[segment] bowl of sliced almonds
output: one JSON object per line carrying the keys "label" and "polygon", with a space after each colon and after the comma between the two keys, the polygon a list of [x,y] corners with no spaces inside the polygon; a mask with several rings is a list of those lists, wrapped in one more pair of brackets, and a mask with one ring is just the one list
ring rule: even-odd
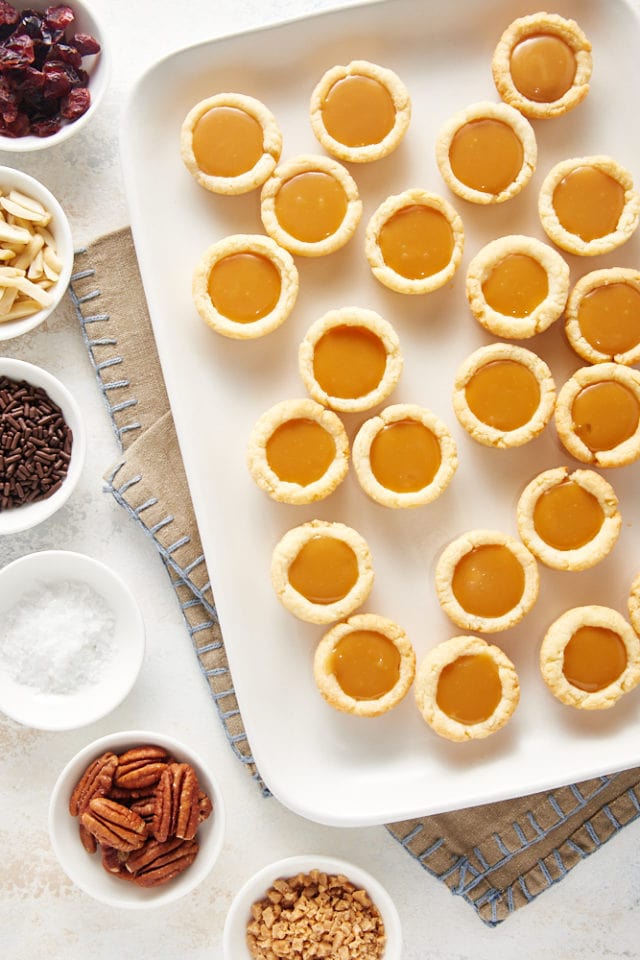
{"label": "bowl of sliced almonds", "polygon": [[9,340],[32,330],[43,322],[57,307],[67,289],[72,271],[74,250],[71,231],[66,214],[53,194],[40,182],[26,173],[6,166],[0,166],[0,340]]}

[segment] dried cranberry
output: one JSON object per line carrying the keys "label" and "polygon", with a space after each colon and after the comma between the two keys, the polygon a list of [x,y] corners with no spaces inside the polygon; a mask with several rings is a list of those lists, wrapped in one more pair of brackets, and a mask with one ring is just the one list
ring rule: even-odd
{"label": "dried cranberry", "polygon": [[47,61],[43,67],[44,83],[43,94],[46,99],[59,99],[66,95],[72,88],[76,79],[75,73],[64,63],[60,61]]}
{"label": "dried cranberry", "polygon": [[0,44],[0,70],[21,69],[30,65],[34,60],[34,46],[31,37],[21,35],[16,37],[11,37]]}
{"label": "dried cranberry", "polygon": [[5,136],[16,138],[27,135],[30,131],[30,120],[26,113],[19,112],[15,120],[11,122],[5,123],[0,121],[0,132]]}
{"label": "dried cranberry", "polygon": [[91,98],[90,91],[85,87],[78,87],[71,90],[67,96],[63,99],[60,110],[61,116],[69,120],[74,120],[84,114],[89,107],[91,102]]}
{"label": "dried cranberry", "polygon": [[59,29],[63,30],[74,22],[75,16],[72,7],[65,5],[49,6],[45,10],[45,21],[47,25],[55,29]]}
{"label": "dried cranberry", "polygon": [[58,60],[70,64],[75,68],[80,68],[82,61],[82,57],[75,47],[69,44],[63,42],[52,44],[47,54],[47,60]]}
{"label": "dried cranberry", "polygon": [[101,47],[98,41],[91,35],[82,33],[76,33],[71,38],[70,43],[78,52],[81,56],[92,55],[100,52]]}
{"label": "dried cranberry", "polygon": [[43,118],[35,120],[31,123],[31,131],[35,136],[42,137],[48,137],[58,132],[61,127],[61,122],[58,116],[54,116],[49,118]]}
{"label": "dried cranberry", "polygon": [[19,12],[9,3],[4,0],[0,0],[0,26],[16,24],[20,16]]}
{"label": "dried cranberry", "polygon": [[41,91],[43,88],[45,79],[44,74],[42,71],[30,66],[25,70],[20,82],[20,87],[23,93],[27,93],[34,91]]}
{"label": "dried cranberry", "polygon": [[19,34],[29,36],[33,39],[41,39],[42,37],[44,24],[41,16],[34,11],[23,11],[19,27]]}

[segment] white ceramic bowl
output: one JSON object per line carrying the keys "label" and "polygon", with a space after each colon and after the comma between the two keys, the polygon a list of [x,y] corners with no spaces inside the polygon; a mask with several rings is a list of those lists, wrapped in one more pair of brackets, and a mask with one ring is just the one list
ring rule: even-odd
{"label": "white ceramic bowl", "polygon": [[[0,622],[5,625],[4,643],[8,644],[7,614],[23,601],[13,616],[16,648],[18,639],[28,627],[30,610],[34,624],[32,636],[27,635],[27,651],[47,615],[45,605],[39,606],[37,597],[44,595],[55,605],[56,613],[50,615],[51,636],[46,638],[47,643],[56,641],[55,632],[70,631],[65,617],[60,618],[59,610],[72,594],[71,584],[86,584],[98,597],[98,616],[105,617],[107,609],[114,619],[113,631],[108,640],[109,655],[99,654],[94,670],[98,679],[65,692],[49,692],[62,690],[60,682],[52,683],[46,674],[46,667],[37,665],[35,650],[31,668],[26,654],[13,652],[11,662],[0,645],[0,710],[23,725],[42,730],[64,730],[82,727],[103,717],[117,707],[129,693],[140,671],[145,651],[145,626],[139,607],[129,588],[111,569],[94,558],[78,553],[54,550],[30,554],[17,559],[0,570]],[[61,658],[61,667],[68,672],[87,669],[95,639],[90,630],[84,648],[74,633],[74,649]],[[87,604],[86,590],[78,590],[82,610]],[[36,687],[22,679],[28,668],[30,681],[39,681]]]}
{"label": "white ceramic bowl", "polygon": [[365,889],[381,914],[386,932],[386,945],[382,960],[401,960],[402,938],[399,915],[391,898],[381,883],[363,869],[350,862],[328,856],[308,854],[295,856],[271,863],[250,877],[236,895],[226,917],[223,935],[223,960],[252,960],[246,941],[246,928],[251,916],[251,905],[262,898],[276,879],[292,877],[301,872],[307,873],[314,868],[326,873],[344,875],[357,886]]}
{"label": "white ceramic bowl", "polygon": [[[58,132],[48,137],[38,137],[31,134],[15,138],[0,135],[0,151],[23,153],[37,151],[58,145],[79,132],[95,113],[108,87],[111,65],[111,58],[104,31],[90,3],[83,0],[68,0],[75,14],[75,21],[67,31],[67,35],[78,33],[86,33],[92,35],[102,46],[99,54],[83,57],[82,67],[89,75],[88,85],[91,95],[91,103],[86,112],[76,120],[64,123]],[[51,4],[30,0],[11,0],[12,5],[19,10],[30,9],[41,12]]]}
{"label": "white ceramic bowl", "polygon": [[[58,201],[50,191],[39,181],[27,174],[8,166],[0,166],[0,188],[4,194],[14,189],[40,202],[53,216],[47,228],[52,234],[56,242],[57,253],[62,261],[62,267],[59,279],[48,289],[53,299],[51,304],[26,317],[0,323],[0,340],[9,340],[31,331],[43,322],[58,306],[68,287],[74,260],[74,249],[71,229],[66,214]],[[3,140],[0,136],[0,148]]]}
{"label": "white ceramic bowl", "polygon": [[[89,744],[73,757],[61,773],[53,789],[49,807],[49,832],[53,848],[63,870],[75,884],[96,900],[117,908],[142,909],[165,906],[189,893],[208,875],[217,859],[223,844],[225,821],[223,798],[218,784],[210,769],[195,752],[174,738],[157,732],[143,731],[126,731],[111,734]],[[78,837],[78,820],[71,816],[68,809],[69,799],[74,787],[89,764],[107,750],[120,754],[130,748],[146,744],[154,744],[166,748],[178,761],[190,763],[196,771],[201,788],[208,794],[213,804],[213,813],[198,827],[197,836],[200,846],[197,857],[189,867],[167,884],[150,888],[143,888],[109,874],[102,866],[99,853],[91,855],[86,852]]]}
{"label": "white ceramic bowl", "polygon": [[0,374],[18,382],[23,380],[35,386],[43,388],[51,399],[59,406],[65,419],[73,434],[73,440],[69,465],[66,476],[60,488],[48,498],[14,507],[0,511],[0,536],[14,533],[31,528],[53,515],[67,501],[78,481],[84,464],[86,448],[86,435],[83,419],[78,405],[69,390],[55,377],[41,367],[14,358],[0,357]]}

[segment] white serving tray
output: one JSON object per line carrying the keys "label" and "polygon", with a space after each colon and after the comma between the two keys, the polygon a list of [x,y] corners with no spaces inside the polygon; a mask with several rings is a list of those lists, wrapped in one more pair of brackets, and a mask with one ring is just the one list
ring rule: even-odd
{"label": "white serving tray", "polygon": [[[578,466],[561,448],[552,425],[533,443],[512,451],[494,451],[475,444],[456,424],[450,397],[454,371],[469,352],[491,339],[473,321],[464,298],[464,274],[470,258],[490,239],[514,231],[544,237],[536,215],[537,190],[548,169],[563,157],[611,153],[640,180],[640,127],[636,122],[640,84],[640,24],[625,0],[558,0],[553,10],[577,19],[593,43],[594,73],[588,100],[564,118],[536,123],[540,164],[532,182],[518,198],[492,209],[475,207],[447,194],[434,162],[434,135],[450,114],[477,100],[497,98],[489,70],[493,48],[510,20],[538,8],[532,3],[501,0],[389,0],[207,42],[169,56],[143,75],[127,107],[122,134],[122,157],[135,243],[241,711],[257,764],[272,792],[293,811],[325,824],[350,826],[389,822],[519,795],[640,764],[640,689],[608,712],[586,715],[556,703],[539,676],[536,656],[545,629],[564,609],[585,603],[608,604],[625,613],[629,584],[640,568],[639,465],[607,473],[621,500],[624,530],[612,555],[593,570],[571,575],[541,568],[541,597],[531,614],[516,628],[492,637],[514,659],[522,683],[521,703],[508,727],[487,741],[456,745],[440,739],[421,720],[411,694],[389,715],[370,721],[332,711],[319,696],[311,676],[313,649],[323,630],[294,620],[274,598],[268,573],[272,548],[287,529],[315,517],[350,523],[366,537],[372,550],[377,581],[365,609],[398,620],[413,641],[419,660],[434,643],[459,632],[439,609],[432,583],[437,556],[450,539],[468,529],[487,526],[516,534],[515,505],[522,487],[540,470],[565,463]],[[298,259],[302,289],[294,313],[283,327],[263,340],[243,343],[218,337],[198,318],[190,294],[192,272],[203,250],[213,241],[233,232],[261,232],[258,191],[235,199],[210,195],[196,184],[181,163],[178,141],[182,119],[193,104],[216,91],[235,90],[261,98],[276,114],[284,133],[283,159],[300,152],[319,152],[308,122],[307,107],[315,83],[327,67],[365,57],[397,70],[413,97],[413,117],[407,137],[397,152],[379,163],[351,167],[364,201],[364,217],[356,236],[343,251],[315,260]],[[255,486],[245,466],[246,441],[257,417],[278,400],[305,395],[296,365],[297,347],[308,326],[328,309],[353,304],[375,309],[396,326],[405,356],[405,373],[389,402],[416,402],[431,408],[450,425],[458,442],[461,463],[453,483],[438,502],[413,511],[391,511],[368,501],[352,474],[329,499],[309,508],[275,504]],[[384,290],[370,274],[363,253],[364,226],[380,200],[413,185],[449,195],[465,222],[466,248],[462,267],[450,286],[429,296],[407,297]],[[549,363],[559,386],[581,363],[566,345],[560,324],[524,345],[537,350]],[[571,256],[572,282],[591,269],[611,265],[640,265],[638,234],[616,254],[583,260]],[[345,419],[351,437],[367,415]]]}

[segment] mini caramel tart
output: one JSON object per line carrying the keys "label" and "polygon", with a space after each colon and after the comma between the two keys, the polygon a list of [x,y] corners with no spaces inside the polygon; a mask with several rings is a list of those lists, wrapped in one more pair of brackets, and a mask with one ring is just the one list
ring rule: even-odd
{"label": "mini caramel tart", "polygon": [[271,577],[276,595],[286,609],[299,619],[310,623],[325,624],[347,617],[368,598],[373,584],[374,576],[371,553],[365,539],[352,528],[340,523],[314,520],[288,531],[277,544],[272,554]]}
{"label": "mini caramel tart", "polygon": [[362,206],[356,183],[346,169],[337,161],[321,155],[300,155],[278,166],[262,188],[261,199],[261,217],[266,232],[278,243],[293,254],[310,257],[327,255],[343,247],[353,235],[361,218]]}
{"label": "mini caramel tart", "polygon": [[640,459],[640,372],[615,363],[602,363],[593,366],[580,368],[563,386],[558,394],[555,410],[555,420],[558,436],[563,445],[576,459],[602,467],[621,467]]}
{"label": "mini caramel tart", "polygon": [[554,14],[540,12],[517,19],[509,25],[500,38],[492,58],[492,71],[495,85],[502,99],[529,118],[548,119],[563,115],[578,105],[587,96],[592,69],[591,44],[576,22]]}
{"label": "mini caramel tart", "polygon": [[520,694],[519,680],[513,664],[500,648],[474,636],[457,636],[441,642],[430,650],[418,667],[414,689],[417,706],[426,723],[439,735],[449,740],[457,742],[484,738],[498,731],[507,723],[518,705]]}
{"label": "mini caramel tart", "polygon": [[535,558],[520,541],[499,531],[479,529],[464,534],[448,544],[437,562],[435,578],[436,593],[443,610],[456,625],[463,628],[488,633],[505,630],[520,622],[536,601],[539,590],[539,575]]}
{"label": "mini caramel tart", "polygon": [[631,586],[629,595],[628,604],[629,615],[632,626],[636,633],[640,635],[640,572],[634,579]]}
{"label": "mini caramel tart", "polygon": [[403,366],[399,340],[393,326],[374,311],[356,307],[347,307],[330,311],[312,324],[299,347],[299,370],[306,388],[315,400],[339,412],[358,412],[366,410],[385,400],[397,385]]}
{"label": "mini caramel tart", "polygon": [[620,533],[621,517],[615,492],[609,483],[595,471],[580,469],[571,472],[564,466],[539,473],[525,488],[519,499],[517,509],[517,523],[520,536],[531,552],[544,564],[555,569],[576,571],[590,568],[605,558],[613,548]]}
{"label": "mini caramel tart", "polygon": [[493,335],[510,339],[527,339],[549,328],[562,314],[566,304],[570,285],[570,270],[568,264],[556,250],[535,238],[522,235],[508,235],[489,242],[470,261],[466,274],[465,291],[472,314],[481,326]]}
{"label": "mini caramel tart", "polygon": [[510,448],[520,446],[532,440],[542,432],[553,414],[556,396],[554,381],[548,366],[538,355],[527,349],[510,344],[494,343],[478,349],[465,360],[456,373],[452,398],[454,411],[461,425],[473,439],[482,444],[497,448]]}
{"label": "mini caramel tart", "polygon": [[388,155],[399,145],[407,130],[411,115],[411,100],[405,85],[392,70],[364,60],[358,60],[345,65],[334,66],[324,74],[313,91],[310,106],[310,116],[312,129],[318,141],[329,153],[341,160],[356,163],[375,161]]}
{"label": "mini caramel tart", "polygon": [[634,188],[631,174],[610,157],[600,155],[561,161],[550,170],[542,184],[538,200],[539,217],[543,228],[551,240],[563,250],[580,256],[591,256],[603,254],[618,248],[628,240],[637,228],[640,215],[640,195]]}
{"label": "mini caramel tart", "polygon": [[365,253],[373,274],[380,283],[396,292],[408,294],[422,294],[432,292],[451,280],[460,264],[464,243],[464,230],[462,220],[453,207],[439,195],[416,188],[387,198],[374,213],[368,223],[365,236]]}
{"label": "mini caramel tart", "polygon": [[323,698],[335,709],[361,717],[376,717],[397,706],[409,690],[415,674],[415,653],[412,645],[401,628],[390,620],[375,614],[358,614],[334,626],[323,636],[316,649],[314,657],[314,679]]}
{"label": "mini caramel tart", "polygon": [[596,270],[580,278],[569,295],[566,311],[565,332],[571,347],[585,361],[592,364],[610,361],[630,366],[640,362],[640,271],[632,269],[616,267],[607,269]]}
{"label": "mini caramel tart", "polygon": [[539,660],[543,679],[555,697],[566,705],[585,710],[603,709],[611,707],[626,693],[633,689],[640,680],[640,639],[624,618],[615,610],[604,606],[591,605],[570,609],[560,616],[548,629],[541,646]]}
{"label": "mini caramel tart", "polygon": [[290,254],[265,235],[230,235],[207,248],[195,270],[192,283],[192,296],[200,317],[216,332],[231,339],[253,339],[266,335],[279,327],[289,316],[296,302],[299,286],[298,271]]}
{"label": "mini caramel tart", "polygon": [[248,445],[247,462],[250,472],[257,485],[275,501],[293,504],[305,504],[324,499],[332,493],[347,475],[349,463],[349,442],[344,426],[337,415],[312,399],[303,398],[282,401],[268,410],[259,418],[252,431]]}
{"label": "mini caramel tart", "polygon": [[182,125],[180,137],[181,157],[188,170],[202,187],[214,193],[231,195],[246,193],[262,185],[272,173],[280,157],[282,145],[282,134],[274,116],[263,103],[253,97],[236,93],[220,93],[199,102],[189,111]]}
{"label": "mini caramel tart", "polygon": [[458,459],[456,444],[448,428],[435,414],[424,408],[410,404],[397,404],[385,408],[378,416],[366,421],[360,428],[353,442],[352,459],[358,480],[369,497],[384,506],[395,508],[417,507],[437,499],[449,485],[457,469]]}
{"label": "mini caramel tart", "polygon": [[530,181],[537,162],[537,144],[532,125],[514,108],[502,103],[480,102],[470,106],[452,116],[443,126],[436,139],[436,161],[445,183],[455,194],[468,201],[479,204],[498,204],[515,197]]}

